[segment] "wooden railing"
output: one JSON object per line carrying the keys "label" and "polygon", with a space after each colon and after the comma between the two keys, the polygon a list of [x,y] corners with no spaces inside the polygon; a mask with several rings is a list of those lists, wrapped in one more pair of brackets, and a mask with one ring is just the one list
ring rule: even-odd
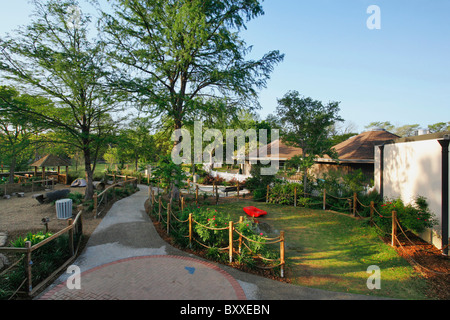
{"label": "wooden railing", "polygon": [[[24,264],[26,277],[17,289],[12,296],[18,293],[25,283],[26,285],[26,293],[30,296],[35,295],[37,291],[44,287],[52,279],[71,263],[74,261],[78,253],[82,236],[82,221],[81,223],[82,210],[76,215],[75,219],[68,219],[68,226],[46,239],[32,246],[30,241],[25,242],[26,248],[8,247],[1,247],[0,252],[11,253],[21,253],[23,254],[22,258],[17,261],[1,273],[0,276],[8,272],[23,260]],[[69,259],[50,275],[45,279],[35,286],[33,286],[32,277],[32,270],[33,262],[31,258],[32,252],[38,249],[52,241],[54,241],[65,233],[69,233],[69,251],[70,255]],[[76,247],[74,241],[74,230],[79,223],[80,227],[80,235]]]}

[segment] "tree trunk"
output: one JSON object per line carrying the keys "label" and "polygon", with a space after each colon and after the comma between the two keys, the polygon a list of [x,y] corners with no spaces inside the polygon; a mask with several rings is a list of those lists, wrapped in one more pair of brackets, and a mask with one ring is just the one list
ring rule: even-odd
{"label": "tree trunk", "polygon": [[[180,197],[180,192],[179,188],[175,185],[179,184],[180,181],[175,181],[175,183],[173,183],[173,186],[171,192],[171,198],[175,200],[179,199]],[[182,125],[181,120],[177,119],[175,121],[174,130],[178,130],[182,128]],[[180,136],[180,140],[174,142],[174,149],[180,142],[181,144],[181,138]]]}
{"label": "tree trunk", "polygon": [[85,192],[85,200],[92,200],[93,198],[94,191],[93,180],[93,172],[91,166],[91,157],[89,148],[88,147],[84,149],[85,169],[85,175],[87,184]]}
{"label": "tree trunk", "polygon": [[307,196],[307,178],[308,168],[306,167],[304,169],[303,176],[303,180],[304,194],[305,199]]}
{"label": "tree trunk", "polygon": [[12,184],[14,183],[14,177],[16,165],[16,159],[15,155],[13,155],[10,164],[9,181],[10,184]]}

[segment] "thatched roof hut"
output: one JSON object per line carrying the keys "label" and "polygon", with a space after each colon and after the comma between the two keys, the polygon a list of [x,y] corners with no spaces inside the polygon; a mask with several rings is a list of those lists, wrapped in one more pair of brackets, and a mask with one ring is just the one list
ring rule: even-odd
{"label": "thatched roof hut", "polygon": [[65,182],[67,185],[68,172],[68,168],[71,164],[70,161],[66,160],[54,155],[46,155],[46,156],[38,160],[31,165],[34,169],[35,173],[35,176],[37,176],[37,171],[38,167],[42,168],[42,178],[45,179],[46,171],[45,169],[49,167],[57,167],[58,175],[58,179],[59,181],[59,176],[63,176],[60,173],[60,167],[66,167]]}

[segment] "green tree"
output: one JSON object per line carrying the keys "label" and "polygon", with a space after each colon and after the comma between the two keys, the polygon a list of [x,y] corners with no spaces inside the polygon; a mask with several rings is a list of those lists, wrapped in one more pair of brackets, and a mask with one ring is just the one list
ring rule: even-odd
{"label": "green tree", "polygon": [[339,106],[339,102],[331,102],[325,105],[321,102],[308,97],[303,97],[296,91],[289,91],[283,98],[278,100],[277,114],[284,125],[283,129],[284,135],[283,140],[289,145],[301,148],[302,152],[301,156],[292,158],[292,163],[298,166],[303,172],[303,184],[305,194],[307,189],[307,174],[308,170],[314,163],[314,159],[318,156],[322,157],[326,154],[334,158],[338,157],[332,148],[334,144],[327,137],[328,133],[327,129],[338,121],[344,121],[338,114],[340,110]]}
{"label": "green tree", "polygon": [[[114,14],[103,13],[102,25],[110,58],[115,62],[115,70],[120,71],[116,74],[115,85],[128,94],[127,99],[141,105],[146,105],[154,117],[167,117],[173,122],[173,130],[182,129],[184,121],[200,110],[210,112],[223,111],[230,116],[241,109],[252,110],[259,108],[258,97],[258,90],[264,88],[275,65],[283,60],[284,56],[277,51],[271,51],[258,60],[246,60],[250,49],[239,35],[239,31],[246,28],[246,23],[264,13],[259,0],[182,0],[178,1],[162,0],[114,0],[113,4]],[[211,110],[211,106],[220,106],[223,108]],[[174,189],[174,198],[178,190]],[[174,141],[175,146],[181,141]]]}
{"label": "green tree", "polygon": [[428,128],[431,133],[435,133],[440,132],[450,131],[450,121],[448,122],[441,122],[429,125]]}
{"label": "green tree", "polygon": [[26,108],[19,104],[11,104],[7,106],[8,112],[13,112],[23,118],[27,118],[43,127],[56,132],[59,142],[70,145],[83,153],[87,184],[86,199],[91,199],[93,195],[93,174],[99,154],[119,121],[113,122],[111,114],[118,109],[113,94],[107,84],[108,75],[103,48],[98,41],[90,40],[89,28],[90,16],[80,13],[79,21],[74,21],[73,9],[79,8],[77,2],[73,0],[58,1],[54,0],[45,1],[35,0],[35,16],[29,25],[18,30],[18,36],[14,38],[8,37],[0,40],[0,71],[6,74],[6,78],[24,86],[29,91],[53,101],[55,107],[41,106]]}
{"label": "green tree", "polygon": [[110,57],[116,62],[118,72],[115,84],[130,94],[129,99],[134,98],[142,105],[147,105],[152,113],[157,116],[165,115],[173,120],[173,129],[181,129],[185,121],[199,110],[216,113],[219,109],[210,110],[214,106],[221,106],[223,111],[230,115],[242,108],[251,109],[259,108],[257,90],[264,88],[274,65],[282,61],[284,57],[277,51],[271,51],[258,60],[245,60],[250,49],[239,36],[239,31],[246,27],[245,23],[263,14],[262,5],[256,0],[182,0],[178,1],[160,0],[139,1],[135,0],[114,0],[114,15],[103,13],[103,29],[106,34]]}
{"label": "green tree", "polygon": [[38,101],[34,100],[31,96],[21,95],[18,91],[13,88],[0,86],[0,158],[2,162],[8,163],[10,172],[9,177],[9,182],[14,184],[14,173],[17,168],[21,168],[21,164],[24,164],[26,168],[34,150],[31,149],[32,140],[32,136],[36,130],[26,118],[20,117],[13,113],[7,111],[9,105],[20,105],[24,108],[28,108]]}

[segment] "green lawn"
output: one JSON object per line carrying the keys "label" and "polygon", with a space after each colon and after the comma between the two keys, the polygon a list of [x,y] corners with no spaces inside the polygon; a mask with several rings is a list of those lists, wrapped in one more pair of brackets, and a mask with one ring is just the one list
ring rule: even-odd
{"label": "green lawn", "polygon": [[[375,232],[374,228],[370,228],[365,222],[346,215],[335,212],[292,207],[247,201],[219,205],[216,209],[230,215],[233,221],[238,221],[239,216],[246,216],[242,209],[246,206],[255,206],[268,212],[268,216],[258,219],[263,225],[268,224],[274,232],[268,236],[274,235],[281,230],[285,231],[288,274],[293,284],[333,291],[353,293],[402,299],[425,299],[426,281],[418,275],[406,260],[398,256],[395,250],[388,245],[382,242]],[[367,272],[368,266],[377,265],[381,270],[381,290],[368,290],[367,281],[370,276]]]}

